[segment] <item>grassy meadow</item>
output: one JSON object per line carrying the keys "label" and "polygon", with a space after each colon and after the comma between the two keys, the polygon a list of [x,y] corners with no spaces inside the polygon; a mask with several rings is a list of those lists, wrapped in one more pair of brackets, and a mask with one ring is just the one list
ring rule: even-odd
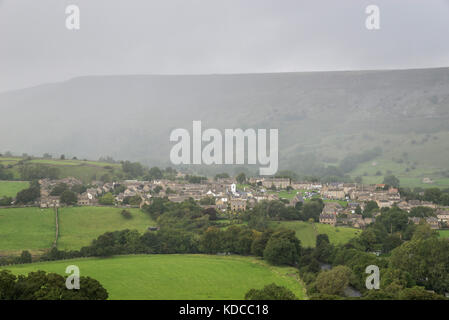
{"label": "grassy meadow", "polygon": [[[66,249],[73,250],[77,250],[84,246],[89,245],[93,239],[106,232],[127,229],[136,229],[142,233],[150,226],[155,224],[147,214],[143,213],[140,209],[128,209],[132,215],[132,219],[126,219],[120,214],[123,209],[110,207],[85,207],[68,207],[59,209],[59,236],[57,244],[58,249],[62,250]],[[26,208],[12,208],[0,209],[0,254],[8,254],[19,253],[23,250],[28,250],[32,252],[37,252],[50,248],[54,240],[55,234],[55,215],[53,209],[43,209],[32,207]]]}
{"label": "grassy meadow", "polygon": [[297,270],[292,267],[272,267],[262,260],[250,257],[233,256],[189,255],[146,255],[120,256],[109,258],[89,258],[11,266],[6,268],[17,274],[25,274],[32,271],[41,270],[58,273],[64,275],[65,269],[68,265],[75,265],[79,267],[81,276],[89,276],[99,280],[109,293],[109,299],[158,299],[162,300],[177,299],[193,300],[208,299],[230,300],[243,299],[246,292],[253,287],[258,289],[273,282],[291,289],[300,300],[305,298],[304,288],[299,280]]}
{"label": "grassy meadow", "polygon": [[8,197],[15,197],[18,192],[29,187],[29,182],[23,181],[0,181],[0,198],[7,196]]}
{"label": "grassy meadow", "polygon": [[121,171],[121,164],[82,160],[77,160],[43,159],[38,159],[24,160],[24,158],[16,157],[0,157],[0,164],[6,166],[12,166],[6,170],[11,172],[15,179],[20,179],[19,166],[19,161],[23,161],[27,164],[38,164],[58,168],[60,174],[60,178],[70,177],[74,177],[79,179],[86,183],[88,183],[105,174],[111,174]]}
{"label": "grassy meadow", "polygon": [[34,252],[50,248],[55,238],[55,215],[53,209],[43,209],[32,207],[27,208],[16,208],[0,209],[0,254],[20,253],[23,250],[28,250]]}
{"label": "grassy meadow", "polygon": [[438,233],[439,231],[439,236],[442,238],[449,238],[449,230],[439,230]]}
{"label": "grassy meadow", "polygon": [[122,208],[104,207],[92,207],[86,206],[84,207],[67,207],[59,209],[59,230],[58,249],[62,250],[66,249],[75,250],[79,249],[90,244],[93,239],[106,232],[128,229],[135,229],[143,233],[149,226],[154,225],[154,221],[151,220],[148,214],[146,214],[139,209],[126,209],[132,213],[132,219],[125,219],[121,214]]}
{"label": "grassy meadow", "polygon": [[[442,170],[434,168],[426,168],[418,166],[416,167],[412,164],[404,162],[400,163],[390,160],[380,158],[378,159],[360,164],[357,168],[350,173],[351,177],[361,176],[364,184],[375,184],[382,183],[385,176],[392,172],[400,181],[402,187],[406,187],[413,188],[417,187],[426,188],[434,187],[445,188],[449,187],[449,178],[442,177],[438,172]],[[422,182],[423,178],[429,178],[434,182],[430,184]],[[376,175],[379,171],[381,175]]]}
{"label": "grassy meadow", "polygon": [[295,231],[297,238],[301,241],[301,245],[305,247],[315,247],[316,236],[319,234],[327,234],[331,243],[336,244],[343,244],[347,242],[351,239],[358,235],[361,231],[357,229],[353,228],[345,227],[334,227],[329,225],[317,223],[312,223],[301,221],[282,221],[278,222],[271,222],[269,227],[278,228],[285,228],[290,229]]}

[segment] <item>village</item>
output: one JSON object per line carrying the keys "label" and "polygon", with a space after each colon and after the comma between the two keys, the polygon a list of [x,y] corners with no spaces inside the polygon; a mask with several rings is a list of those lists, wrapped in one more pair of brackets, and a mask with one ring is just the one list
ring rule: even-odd
{"label": "village", "polygon": [[[53,208],[62,206],[61,197],[55,191],[58,187],[77,191],[75,205],[82,206],[93,206],[142,207],[150,204],[155,197],[167,197],[170,202],[181,202],[191,198],[200,203],[203,207],[212,208],[224,213],[238,214],[251,209],[258,203],[262,201],[281,201],[288,206],[295,207],[299,202],[303,203],[309,200],[318,198],[323,200],[324,207],[319,217],[320,223],[336,226],[347,226],[363,229],[375,221],[376,216],[380,215],[380,210],[375,210],[371,216],[361,215],[368,203],[375,203],[379,209],[395,206],[408,212],[417,207],[427,207],[435,211],[436,215],[425,219],[432,229],[440,229],[449,225],[449,207],[439,206],[431,202],[416,200],[408,200],[402,198],[397,188],[388,187],[384,184],[368,185],[353,183],[337,183],[327,184],[293,181],[288,178],[250,178],[243,184],[238,184],[235,178],[223,178],[202,180],[198,183],[190,183],[184,179],[180,173],[178,179],[172,180],[164,179],[149,181],[127,180],[111,182],[92,181],[87,187],[79,180],[71,177],[57,180],[45,179],[39,180],[41,195],[38,205],[42,208]],[[409,221],[419,225],[422,218],[410,216]]]}

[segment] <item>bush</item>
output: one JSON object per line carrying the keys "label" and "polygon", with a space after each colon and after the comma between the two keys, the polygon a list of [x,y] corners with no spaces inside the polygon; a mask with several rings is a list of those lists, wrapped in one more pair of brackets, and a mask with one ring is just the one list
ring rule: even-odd
{"label": "bush", "polygon": [[298,300],[294,293],[290,290],[282,286],[279,286],[274,283],[271,284],[267,285],[262,289],[259,290],[255,289],[250,289],[245,295],[245,300]]}
{"label": "bush", "polygon": [[122,209],[121,214],[125,219],[131,219],[132,217],[131,211],[130,213],[128,210],[123,210]]}

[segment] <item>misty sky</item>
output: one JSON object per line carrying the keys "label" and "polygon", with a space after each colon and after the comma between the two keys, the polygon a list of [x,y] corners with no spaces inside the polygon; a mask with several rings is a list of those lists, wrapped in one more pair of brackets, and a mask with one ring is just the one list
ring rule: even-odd
{"label": "misty sky", "polygon": [[[0,92],[51,82],[63,81],[76,76],[106,74],[193,74],[275,72],[443,67],[449,66],[449,0],[309,0],[67,0],[0,0]],[[377,4],[381,10],[381,30],[371,32],[365,28],[365,7],[370,4]],[[79,5],[81,12],[81,31],[68,31],[65,26],[65,7],[70,4]]]}

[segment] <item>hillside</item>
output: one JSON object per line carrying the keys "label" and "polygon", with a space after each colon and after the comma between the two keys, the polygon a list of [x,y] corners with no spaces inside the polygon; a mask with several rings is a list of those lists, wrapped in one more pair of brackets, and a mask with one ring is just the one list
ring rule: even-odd
{"label": "hillside", "polygon": [[[104,175],[115,176],[118,174],[122,173],[122,169],[121,164],[101,162],[99,161],[77,160],[44,159],[34,159],[28,160],[25,158],[0,156],[0,164],[4,167],[6,172],[12,173],[14,179],[21,179],[20,170],[21,165],[39,165],[57,169],[59,178],[74,177],[81,180],[85,183],[89,183],[93,180],[100,179]],[[14,196],[17,192],[13,193],[15,189],[10,191]],[[6,182],[3,182],[3,187],[7,187]],[[0,191],[2,190],[2,186],[0,183]],[[14,189],[11,186],[10,189]]]}
{"label": "hillside", "polygon": [[0,145],[3,151],[9,150],[39,155],[47,152],[92,159],[108,155],[118,159],[136,160],[155,165],[169,165],[169,135],[172,129],[185,128],[191,131],[193,120],[202,120],[204,128],[279,128],[280,169],[292,169],[301,174],[320,174],[326,165],[339,165],[345,156],[359,154],[376,148],[381,152],[362,164],[383,163],[385,168],[373,170],[352,168],[348,173],[353,176],[364,175],[367,181],[390,170],[417,185],[425,177],[442,180],[441,186],[448,185],[449,131],[449,68],[414,70],[225,75],[185,76],[98,76],[76,78],[67,82],[51,84],[0,94],[0,109],[9,116],[0,118]]}

